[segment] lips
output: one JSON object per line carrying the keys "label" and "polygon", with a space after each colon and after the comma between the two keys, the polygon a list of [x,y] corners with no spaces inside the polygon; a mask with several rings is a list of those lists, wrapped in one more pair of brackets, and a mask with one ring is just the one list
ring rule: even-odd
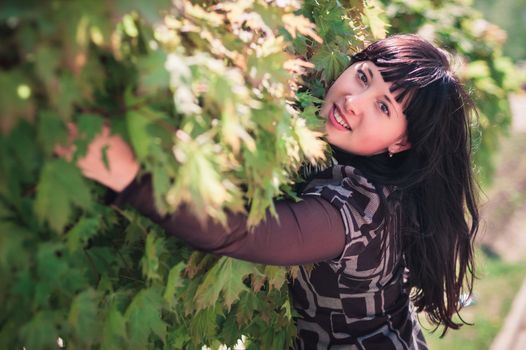
{"label": "lips", "polygon": [[[349,124],[347,120],[348,119],[344,117],[344,115],[336,104],[335,103],[333,107],[329,112],[329,119],[332,125],[337,129],[343,131],[352,131],[352,129]],[[338,122],[337,118],[336,118],[335,114],[336,110],[341,120],[350,127],[348,128],[347,128]]]}

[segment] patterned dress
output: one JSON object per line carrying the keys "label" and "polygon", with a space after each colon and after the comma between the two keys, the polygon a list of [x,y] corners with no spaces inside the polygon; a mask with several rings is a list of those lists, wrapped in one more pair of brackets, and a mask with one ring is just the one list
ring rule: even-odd
{"label": "patterned dress", "polygon": [[295,344],[295,349],[377,349],[381,350],[400,349],[410,349],[421,350],[427,347],[404,285],[404,267],[399,236],[400,209],[398,193],[394,188],[385,186],[377,188],[350,165],[335,165],[315,176],[304,191],[303,195],[318,196],[328,201],[340,211],[345,228],[346,244],[341,256],[335,259],[310,266],[301,266],[299,276],[290,284],[294,307],[299,315],[296,320],[298,333]]}

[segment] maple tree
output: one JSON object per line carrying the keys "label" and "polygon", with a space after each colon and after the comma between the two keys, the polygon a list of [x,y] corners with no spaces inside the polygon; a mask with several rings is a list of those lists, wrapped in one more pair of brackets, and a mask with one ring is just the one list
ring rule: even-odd
{"label": "maple tree", "polygon": [[[132,145],[144,173],[152,174],[156,205],[160,212],[174,211],[183,200],[191,204],[197,213],[224,220],[224,209],[247,210],[251,225],[260,221],[267,209],[273,210],[272,199],[281,196],[293,196],[298,169],[305,163],[323,162],[328,149],[320,136],[320,122],[315,115],[328,85],[349,65],[349,55],[387,33],[389,19],[381,3],[373,1],[209,1],[169,0],[100,2],[79,0],[32,3],[9,1],[0,4],[0,85],[0,242],[0,348],[26,347],[32,349],[54,348],[59,337],[68,347],[114,349],[176,348],[200,349],[203,344],[216,349],[221,343],[232,347],[243,334],[247,349],[285,349],[295,333],[286,280],[296,269],[258,265],[195,251],[177,239],[167,236],[155,225],[131,209],[114,208],[108,201],[108,189],[84,179],[73,163],[55,157],[52,147],[67,141],[67,122],[75,121],[79,132],[74,160],[84,154],[89,143],[107,122],[114,133],[122,135]],[[500,89],[504,80],[491,80]]]}

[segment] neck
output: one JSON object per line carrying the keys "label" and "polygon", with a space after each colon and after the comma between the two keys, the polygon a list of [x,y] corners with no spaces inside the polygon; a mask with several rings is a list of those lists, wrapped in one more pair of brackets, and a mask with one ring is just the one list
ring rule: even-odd
{"label": "neck", "polygon": [[365,156],[357,155],[347,152],[331,144],[332,151],[332,155],[340,165],[350,165],[360,170],[367,179],[382,184],[387,184],[396,185],[400,184],[401,179],[405,177],[410,170],[407,166],[407,161],[408,152],[402,152],[391,157],[388,156],[387,152],[370,156]]}

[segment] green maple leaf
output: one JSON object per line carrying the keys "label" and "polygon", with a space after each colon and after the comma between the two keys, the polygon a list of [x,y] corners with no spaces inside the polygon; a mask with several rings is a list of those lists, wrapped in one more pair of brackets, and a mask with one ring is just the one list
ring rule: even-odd
{"label": "green maple leaf", "polygon": [[45,310],[36,313],[31,320],[22,327],[19,334],[23,344],[29,349],[49,349],[56,348],[56,341],[59,336],[59,334],[55,326],[55,321],[57,320],[57,316],[56,312]]}
{"label": "green maple leaf", "polygon": [[188,329],[187,324],[182,323],[175,326],[168,336],[169,348],[174,349],[181,349],[185,348],[185,344],[186,344],[191,340]]}
{"label": "green maple leaf", "polygon": [[335,80],[337,76],[339,76],[347,66],[349,63],[349,57],[338,49],[333,47],[329,47],[325,45],[311,58],[315,65],[317,70],[322,72],[322,79],[326,82],[331,82]]}
{"label": "green maple leaf", "polygon": [[168,72],[164,69],[159,69],[159,67],[163,67],[166,61],[166,53],[162,50],[151,51],[147,56],[140,57],[137,62],[138,68],[141,73],[139,77],[141,92],[146,93],[154,93],[161,89],[167,88],[169,85],[169,77]]}
{"label": "green maple leaf", "polygon": [[47,110],[43,110],[39,112],[38,123],[38,137],[39,145],[47,155],[51,155],[53,152],[54,146],[58,144],[65,144],[67,140],[67,130],[61,117],[55,112]]}
{"label": "green maple leaf", "polygon": [[[14,130],[6,137],[0,137],[4,141],[1,146],[4,147],[2,157],[6,156],[4,167],[5,173],[0,174],[0,179],[6,176],[10,186],[12,181],[18,184],[28,183],[33,184],[38,174],[39,167],[41,163],[40,156],[40,151],[35,140],[37,136],[34,129],[27,122],[20,122]],[[9,192],[10,192],[14,189],[9,188]],[[0,182],[5,180],[1,179]]]}
{"label": "green maple leaf", "polygon": [[126,333],[126,321],[125,317],[121,314],[115,305],[111,305],[105,319],[103,326],[101,344],[101,350],[127,349],[124,344],[124,340],[127,338]]}
{"label": "green maple leaf", "polygon": [[290,339],[285,332],[281,331],[278,331],[278,332],[271,334],[272,344],[269,348],[276,349],[288,349],[287,342]]}
{"label": "green maple leaf", "polygon": [[[2,326],[0,329],[0,349],[12,349],[17,348],[20,343],[20,341],[17,336],[17,332],[20,328],[20,320],[15,317],[10,317],[11,315],[6,315],[2,309]],[[18,308],[17,313],[20,314],[28,315],[29,311],[25,312],[19,309]]]}
{"label": "green maple leaf", "polygon": [[329,1],[322,4],[314,6],[316,7],[314,11],[316,13],[315,20],[318,32],[323,39],[325,43],[334,41],[337,36],[348,36],[351,31],[344,9],[340,4],[332,1]]}
{"label": "green maple leaf", "polygon": [[59,90],[57,94],[53,95],[55,107],[61,117],[66,120],[69,119],[72,113],[74,104],[79,103],[82,99],[82,93],[79,88],[79,83],[70,71],[65,71],[59,79]]}
{"label": "green maple leaf", "polygon": [[71,217],[73,207],[77,207],[87,209],[91,208],[91,195],[89,189],[76,166],[61,159],[55,159],[47,162],[42,170],[37,189],[37,193],[35,203],[35,211],[40,221],[49,223],[50,227],[59,233],[61,233]]}
{"label": "green maple leaf", "polygon": [[244,283],[245,277],[252,273],[259,273],[256,268],[257,265],[236,259],[226,257],[222,257],[206,275],[204,280],[197,290],[194,300],[195,300],[197,309],[203,309],[214,305],[217,301],[220,294],[222,294],[225,307],[229,310],[233,302],[237,300],[241,292],[249,290]]}
{"label": "green maple leaf", "polygon": [[104,120],[99,116],[91,114],[83,114],[78,117],[77,124],[78,132],[84,136],[89,140],[93,139],[96,135],[100,133],[104,122]]}
{"label": "green maple leaf", "polygon": [[135,111],[131,110],[133,111],[128,112],[126,117],[128,130],[133,148],[139,160],[145,161],[148,155],[149,146],[152,141],[152,137],[148,131],[149,125],[150,127],[152,121],[147,117],[147,111]]}
{"label": "green maple leaf", "polygon": [[238,340],[241,336],[241,331],[239,327],[234,314],[230,313],[227,317],[225,321],[222,325],[220,335],[222,341],[230,348],[234,348]]}
{"label": "green maple leaf", "polygon": [[48,88],[50,91],[52,86],[55,75],[56,68],[60,65],[60,50],[50,46],[40,45],[35,51],[35,64],[36,72],[40,78]]}
{"label": "green maple leaf", "polygon": [[84,217],[79,220],[72,229],[67,232],[67,244],[69,252],[74,252],[80,250],[85,246],[89,239],[98,234],[98,232],[101,222],[101,218],[99,215],[95,217]]}
{"label": "green maple leaf", "polygon": [[30,251],[25,246],[32,236],[32,232],[21,226],[9,221],[0,221],[0,272],[4,273],[7,275],[11,269],[21,269],[26,266],[28,260],[30,262]]}
{"label": "green maple leaf", "polygon": [[74,143],[76,147],[75,156],[75,160],[85,155],[87,151],[89,145],[95,136],[101,132],[104,122],[102,118],[96,115],[86,114],[81,114],[77,119],[76,125],[77,125],[79,136]]}
{"label": "green maple leaf", "polygon": [[287,320],[292,321],[293,313],[291,303],[289,299],[287,299],[282,306],[281,309],[284,310],[284,316],[285,316]]}
{"label": "green maple leaf", "polygon": [[126,311],[124,316],[126,320],[129,342],[133,349],[144,349],[148,347],[148,339],[151,333],[156,334],[160,339],[165,339],[166,333],[166,323],[162,320],[161,315],[163,300],[160,288],[155,287],[141,290],[133,299]]}
{"label": "green maple leaf", "polygon": [[183,262],[179,262],[179,263],[171,268],[169,273],[164,292],[163,297],[170,307],[174,307],[175,305],[174,301],[176,297],[175,293],[178,288],[183,286],[181,274],[187,265]]}
{"label": "green maple leaf", "polygon": [[385,13],[381,6],[380,2],[372,1],[367,1],[363,9],[363,14],[362,19],[364,23],[368,25],[372,34],[374,38],[378,39],[385,38],[387,31],[388,24],[384,19],[385,17]]}
{"label": "green maple leaf", "polygon": [[68,264],[63,255],[63,244],[59,243],[46,242],[39,245],[38,251],[36,256],[37,270],[39,281],[36,291],[35,302],[38,305],[47,305],[51,292],[61,285],[62,280],[68,272],[69,268]]}
{"label": "green maple leaf", "polygon": [[214,338],[217,332],[217,317],[220,309],[218,305],[213,306],[199,311],[193,316],[190,322],[190,329],[189,329],[192,340],[195,344],[202,344],[210,339]]}
{"label": "green maple leaf", "polygon": [[152,178],[154,194],[155,205],[160,214],[164,214],[168,211],[168,207],[165,200],[165,195],[168,191],[171,185],[170,177],[166,169],[159,166],[155,166],[152,172]]}
{"label": "green maple leaf", "polygon": [[239,325],[247,325],[250,321],[254,319],[254,313],[262,307],[262,301],[258,297],[258,295],[252,292],[248,292],[242,294],[239,301],[236,305],[237,305],[236,312],[236,320]]}
{"label": "green maple leaf", "polygon": [[18,273],[15,278],[12,282],[11,292],[16,296],[16,301],[20,303],[19,305],[8,305],[7,309],[12,308],[16,308],[16,310],[9,310],[9,311],[14,311],[14,313],[23,313],[22,308],[20,305],[24,305],[23,309],[28,309],[28,314],[31,307],[32,300],[34,296],[34,292],[37,286],[35,282],[31,271],[27,268]]}
{"label": "green maple leaf", "polygon": [[287,273],[286,269],[282,267],[276,266],[267,265],[264,270],[264,274],[267,276],[270,289],[271,288],[280,289],[284,284],[287,280]]}
{"label": "green maple leaf", "polygon": [[98,303],[99,295],[95,290],[88,288],[75,297],[71,305],[68,321],[74,330],[77,339],[88,347],[92,344],[97,337],[100,327],[97,312],[98,314]]}
{"label": "green maple leaf", "polygon": [[159,268],[159,263],[161,255],[166,252],[165,241],[164,237],[159,237],[153,233],[149,233],[146,239],[145,253],[143,257],[140,262],[142,269],[143,275],[150,281],[157,280],[161,280],[161,277],[158,272]]}

